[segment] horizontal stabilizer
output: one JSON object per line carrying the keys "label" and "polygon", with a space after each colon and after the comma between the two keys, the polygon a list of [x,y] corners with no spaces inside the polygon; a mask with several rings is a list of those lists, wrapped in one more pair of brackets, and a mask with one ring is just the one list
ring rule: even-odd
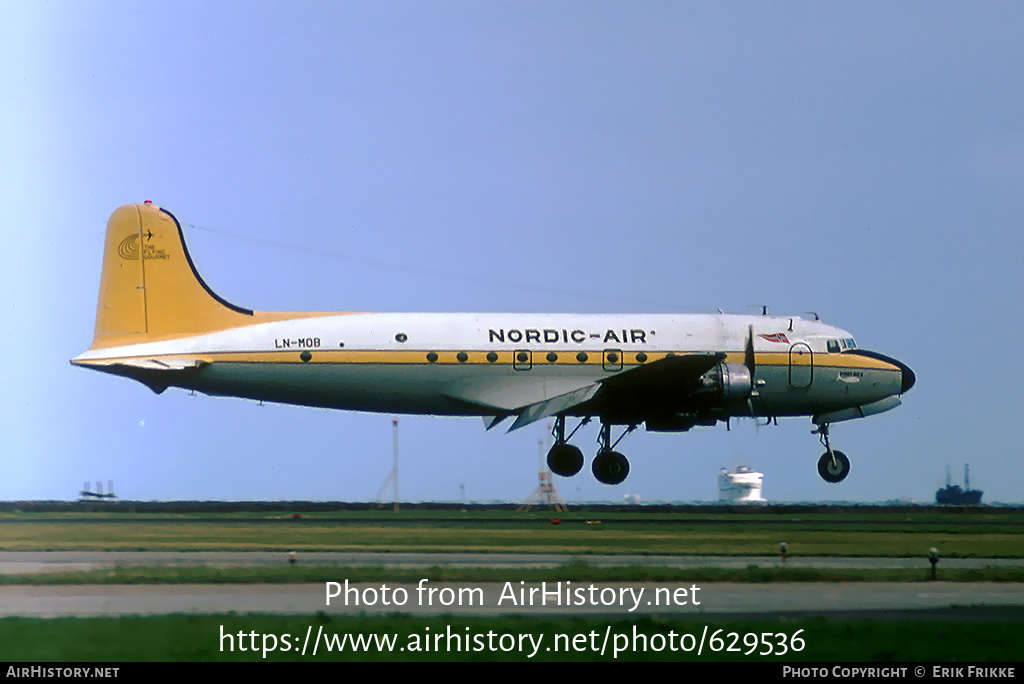
{"label": "horizontal stabilizer", "polygon": [[185,358],[140,358],[105,360],[71,361],[76,364],[86,366],[95,370],[137,380],[159,395],[170,386],[179,382],[184,377],[193,375],[209,363],[205,361]]}
{"label": "horizontal stabilizer", "polygon": [[117,366],[147,370],[168,371],[176,371],[194,369],[204,366],[207,362],[191,359],[179,359],[169,358],[165,359],[145,358],[132,358],[106,362],[98,361],[89,361],[86,365],[95,366]]}
{"label": "horizontal stabilizer", "polygon": [[590,385],[555,397],[526,406],[520,413],[513,425],[509,428],[509,432],[569,409],[592,398],[600,388],[600,384],[595,382]]}

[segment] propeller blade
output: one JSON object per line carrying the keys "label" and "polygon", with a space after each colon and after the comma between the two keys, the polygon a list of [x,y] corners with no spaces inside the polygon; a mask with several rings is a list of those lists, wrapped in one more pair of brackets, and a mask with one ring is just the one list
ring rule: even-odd
{"label": "propeller blade", "polygon": [[755,373],[754,338],[753,327],[751,324],[748,328],[748,338],[746,343],[744,364],[750,372],[752,381]]}
{"label": "propeller blade", "polygon": [[748,327],[748,336],[745,348],[744,364],[749,371],[752,385],[751,396],[747,398],[747,403],[751,416],[758,425],[757,430],[759,433],[759,422],[755,416],[752,398],[757,395],[755,375],[756,368],[754,350],[754,341],[753,324]]}

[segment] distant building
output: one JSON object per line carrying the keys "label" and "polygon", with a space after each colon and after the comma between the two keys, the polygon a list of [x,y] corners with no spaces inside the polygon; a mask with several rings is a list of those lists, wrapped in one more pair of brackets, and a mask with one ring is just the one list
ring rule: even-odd
{"label": "distant building", "polygon": [[718,478],[719,488],[719,501],[727,503],[762,503],[766,501],[762,496],[762,486],[763,474],[755,471],[743,464],[732,471],[722,468]]}

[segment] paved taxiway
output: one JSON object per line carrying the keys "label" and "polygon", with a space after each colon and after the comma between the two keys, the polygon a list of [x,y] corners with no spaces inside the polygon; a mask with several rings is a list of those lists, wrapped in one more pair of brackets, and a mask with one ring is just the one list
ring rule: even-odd
{"label": "paved taxiway", "polygon": [[[577,560],[599,567],[646,566],[681,568],[745,568],[749,566],[778,567],[781,563],[780,556],[579,555],[542,553],[534,554],[521,553],[343,552],[299,552],[298,559],[302,563],[348,566],[405,568],[453,567],[522,568],[555,568]],[[0,551],[0,574],[85,570],[123,566],[203,565],[210,566],[272,566],[286,564],[287,554],[283,552],[228,552],[34,551]],[[869,569],[930,568],[923,553],[920,558],[864,557],[816,557],[789,555],[786,566],[796,568]],[[1000,559],[978,558],[942,558],[938,568],[1024,567],[1024,558]]]}
{"label": "paved taxiway", "polygon": [[[499,600],[503,583],[437,583],[430,586],[481,587],[484,599],[477,605],[420,605],[414,583],[387,583],[390,588],[405,588],[410,598],[406,605],[347,605],[336,599],[328,607],[325,602],[325,584],[166,585],[65,585],[0,587],[0,615],[56,617],[141,614],[251,612],[285,614],[323,612],[343,614],[407,612],[421,614],[451,613],[470,614],[595,614],[624,616],[654,614],[678,617],[714,615],[847,614],[858,611],[891,620],[911,611],[948,611],[957,606],[1021,607],[1019,613],[1024,619],[1024,583],[785,583],[751,584],[721,582],[702,585],[699,605],[660,605],[642,600],[632,611],[621,605],[535,605],[526,607]],[[555,568],[577,559],[601,567],[640,565],[682,568],[712,567],[743,568],[752,565],[779,567],[779,556],[684,556],[527,554],[511,553],[311,552],[298,554],[299,563],[373,567],[428,568],[434,566],[507,568],[509,581],[517,588],[516,568]],[[29,573],[96,569],[120,566],[286,566],[287,554],[279,552],[112,552],[86,551],[22,552],[0,552],[0,573]],[[789,557],[788,567],[843,568],[928,568],[925,558],[823,557]],[[939,568],[1024,567],[1024,559],[943,559]],[[674,590],[688,583],[607,583],[574,581],[571,586],[624,588],[643,589],[649,598],[659,586]],[[379,582],[352,584],[360,589],[381,586]]]}
{"label": "paved taxiway", "polygon": [[[452,592],[446,606],[443,591],[430,600],[412,583],[387,583],[392,605],[382,605],[381,583],[354,583],[348,602],[339,596],[326,605],[326,584],[266,585],[195,585],[13,586],[0,587],[0,612],[5,616],[49,617],[186,613],[204,614],[229,613],[310,614],[321,612],[336,614],[388,614],[399,612],[425,615],[446,613],[468,615],[523,614],[537,615],[570,614],[627,617],[654,614],[671,617],[739,616],[743,614],[835,614],[872,612],[881,619],[899,619],[893,615],[901,611],[942,610],[947,614],[956,606],[966,615],[980,607],[1024,607],[1024,583],[782,583],[770,584],[706,583],[694,593],[692,583],[616,583],[579,581],[560,585],[566,590],[596,588],[587,601],[574,605],[570,594],[559,604],[552,599],[543,605],[536,594],[531,605],[524,605],[519,590],[541,585],[509,580],[515,601],[503,596],[510,589],[503,583],[428,583],[428,588],[481,589],[475,600],[468,592],[462,602],[474,605],[458,605]],[[395,605],[399,587],[408,593],[404,605]],[[1024,619],[1024,608],[1006,614],[1006,619]],[[674,605],[666,598],[682,587],[688,593],[676,596]],[[660,586],[669,590],[658,595]],[[552,591],[557,582],[546,585]],[[366,605],[372,597],[375,605]]]}

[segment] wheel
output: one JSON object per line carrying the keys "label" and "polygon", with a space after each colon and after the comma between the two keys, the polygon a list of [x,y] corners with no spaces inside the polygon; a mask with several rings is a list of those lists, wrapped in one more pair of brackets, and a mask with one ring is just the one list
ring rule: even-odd
{"label": "wheel", "polygon": [[819,459],[818,466],[818,471],[820,475],[826,482],[833,483],[837,483],[846,478],[850,470],[850,462],[846,455],[842,452],[837,450],[833,450],[831,455],[827,452]]}
{"label": "wheel", "polygon": [[565,477],[569,477],[575,475],[582,469],[584,462],[584,456],[579,448],[570,444],[564,443],[560,444],[556,444],[548,451],[547,462],[549,467],[553,473]]}
{"label": "wheel", "polygon": [[629,463],[627,458],[620,453],[609,450],[603,450],[598,453],[593,462],[592,469],[595,478],[604,484],[617,485],[625,480],[629,472]]}

